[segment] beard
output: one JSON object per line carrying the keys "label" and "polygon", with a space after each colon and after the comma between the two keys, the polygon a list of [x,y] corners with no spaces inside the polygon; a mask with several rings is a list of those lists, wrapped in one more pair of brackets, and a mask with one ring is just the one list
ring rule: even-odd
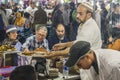
{"label": "beard", "polygon": [[79,19],[75,20],[80,24],[82,23],[82,24],[86,21],[84,20]]}

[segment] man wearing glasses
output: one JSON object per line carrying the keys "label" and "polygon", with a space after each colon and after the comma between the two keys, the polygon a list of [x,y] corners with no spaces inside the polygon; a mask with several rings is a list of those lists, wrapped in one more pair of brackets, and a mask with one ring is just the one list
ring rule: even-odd
{"label": "man wearing glasses", "polygon": [[26,41],[23,45],[24,52],[32,51],[36,49],[37,48],[42,47],[46,49],[48,51],[49,51],[48,42],[47,38],[46,40],[47,32],[47,28],[44,26],[46,25],[38,24],[36,26],[36,31],[35,35],[32,36],[26,39]]}

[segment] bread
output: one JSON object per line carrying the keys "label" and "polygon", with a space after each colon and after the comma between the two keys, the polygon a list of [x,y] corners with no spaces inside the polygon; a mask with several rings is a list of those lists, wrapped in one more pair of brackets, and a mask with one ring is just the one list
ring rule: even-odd
{"label": "bread", "polygon": [[42,47],[38,48],[36,48],[35,51],[46,52],[48,51],[44,48]]}

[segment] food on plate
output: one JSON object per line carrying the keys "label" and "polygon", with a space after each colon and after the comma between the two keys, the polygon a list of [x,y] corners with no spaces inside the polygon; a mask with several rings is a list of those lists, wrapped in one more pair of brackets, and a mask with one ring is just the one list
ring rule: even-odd
{"label": "food on plate", "polygon": [[35,54],[31,51],[27,51],[29,52],[24,52],[21,54],[26,55],[30,55]]}
{"label": "food on plate", "polygon": [[36,48],[35,51],[46,52],[44,53],[48,52],[45,48],[41,47],[40,48]]}
{"label": "food on plate", "polygon": [[9,45],[3,45],[1,46],[0,47],[0,51],[15,51],[16,50],[13,46]]}

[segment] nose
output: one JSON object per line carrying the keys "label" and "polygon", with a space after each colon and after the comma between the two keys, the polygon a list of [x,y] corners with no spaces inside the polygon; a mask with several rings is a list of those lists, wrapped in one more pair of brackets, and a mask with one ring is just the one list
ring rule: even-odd
{"label": "nose", "polygon": [[76,17],[78,18],[79,17],[79,13],[77,13]]}

